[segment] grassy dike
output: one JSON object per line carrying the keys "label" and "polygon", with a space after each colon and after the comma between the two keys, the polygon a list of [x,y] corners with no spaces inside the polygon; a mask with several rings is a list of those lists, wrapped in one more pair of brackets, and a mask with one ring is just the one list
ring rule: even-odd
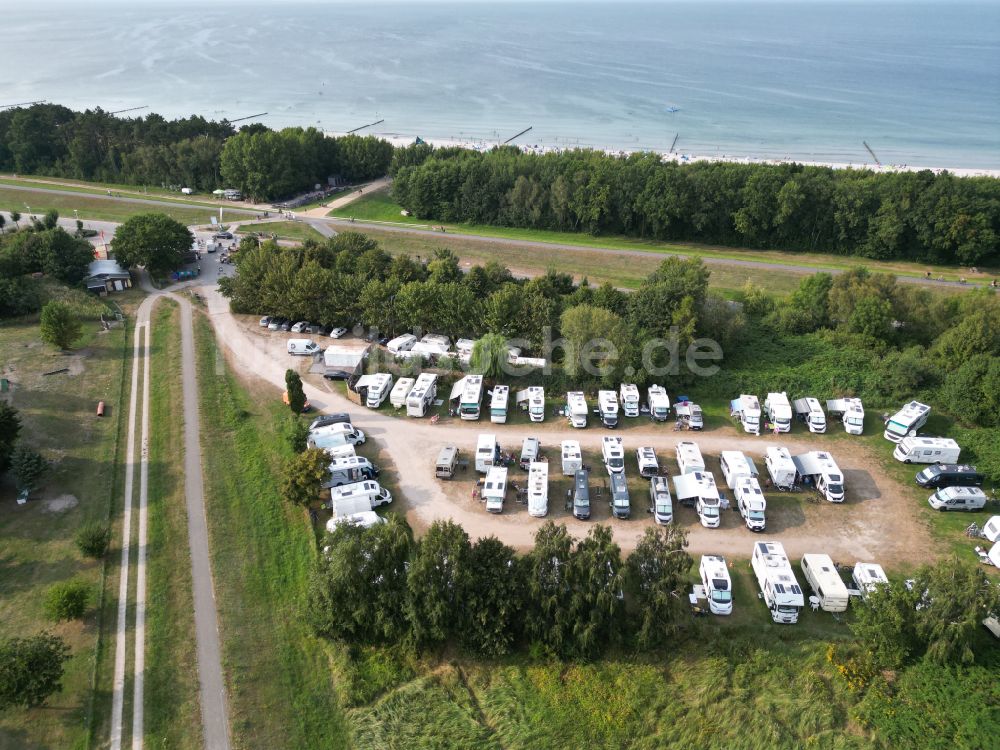
{"label": "grassy dike", "polygon": [[195,326],[202,433],[202,451],[212,559],[234,746],[238,748],[331,748],[348,746],[347,726],[336,697],[327,648],[303,625],[299,612],[315,550],[314,537],[305,512],[282,501],[279,489],[280,464],[291,452],[280,427],[288,421],[288,411],[270,391],[251,395],[241,385],[220,356],[209,321],[197,314]]}

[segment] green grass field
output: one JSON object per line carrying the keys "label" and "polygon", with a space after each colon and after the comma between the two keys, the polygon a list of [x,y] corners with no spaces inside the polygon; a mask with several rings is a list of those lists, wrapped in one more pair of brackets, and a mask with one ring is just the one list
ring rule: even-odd
{"label": "green grass field", "polygon": [[11,177],[0,178],[0,185],[15,187],[52,189],[70,193],[105,194],[109,190],[121,197],[157,200],[163,199],[175,201],[182,206],[197,206],[217,209],[219,205],[228,205],[209,194],[199,194],[185,195],[179,192],[157,187],[128,185],[109,183],[98,183],[60,178],[38,177],[24,177],[20,175],[16,179]]}
{"label": "green grass field", "polygon": [[262,232],[265,236],[276,235],[278,239],[284,239],[301,241],[307,239],[324,240],[323,235],[306,223],[295,221],[274,222],[244,224],[237,230],[242,233],[251,233]]}

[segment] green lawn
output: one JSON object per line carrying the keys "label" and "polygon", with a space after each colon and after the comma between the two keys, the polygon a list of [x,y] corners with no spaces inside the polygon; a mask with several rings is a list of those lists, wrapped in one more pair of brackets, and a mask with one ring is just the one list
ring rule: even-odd
{"label": "green lawn", "polygon": [[64,192],[105,195],[109,189],[117,196],[123,197],[156,200],[168,200],[175,201],[182,206],[197,206],[217,209],[219,205],[226,206],[226,202],[216,199],[210,194],[199,194],[185,195],[179,192],[156,187],[141,187],[129,185],[71,180],[63,178],[35,177],[24,177],[20,175],[15,179],[10,177],[0,178],[0,185],[15,187],[51,189]]}
{"label": "green lawn", "polygon": [[281,221],[272,222],[245,224],[238,228],[238,233],[249,233],[262,232],[266,236],[276,235],[278,239],[284,239],[301,241],[307,239],[323,240],[324,236],[308,224],[298,221]]}

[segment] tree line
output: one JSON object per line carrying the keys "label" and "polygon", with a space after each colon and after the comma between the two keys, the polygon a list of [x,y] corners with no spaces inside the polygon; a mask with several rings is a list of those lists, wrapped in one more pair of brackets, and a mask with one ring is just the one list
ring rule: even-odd
{"label": "tree line", "polygon": [[481,152],[459,149],[434,150],[420,145],[397,150],[393,158],[395,200],[416,216],[431,220],[639,237],[668,241],[686,241],[740,247],[834,253],[880,259],[898,258],[930,263],[972,265],[997,261],[1000,236],[1000,180],[992,178],[962,178],[932,171],[888,173],[787,164],[782,165],[699,162],[684,164],[665,162],[656,154],[640,153],[622,157],[586,149],[539,155],[510,147]]}

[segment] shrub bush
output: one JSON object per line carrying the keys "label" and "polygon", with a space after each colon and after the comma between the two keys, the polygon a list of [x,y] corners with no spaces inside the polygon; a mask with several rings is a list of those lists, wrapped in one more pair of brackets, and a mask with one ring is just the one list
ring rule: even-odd
{"label": "shrub bush", "polygon": [[53,621],[71,620],[81,618],[86,610],[90,599],[90,586],[81,581],[71,580],[55,584],[48,589],[44,605],[46,615]]}
{"label": "shrub bush", "polygon": [[81,553],[88,557],[99,559],[105,555],[109,546],[111,537],[111,531],[110,527],[99,522],[88,522],[79,529],[76,536],[76,544]]}

